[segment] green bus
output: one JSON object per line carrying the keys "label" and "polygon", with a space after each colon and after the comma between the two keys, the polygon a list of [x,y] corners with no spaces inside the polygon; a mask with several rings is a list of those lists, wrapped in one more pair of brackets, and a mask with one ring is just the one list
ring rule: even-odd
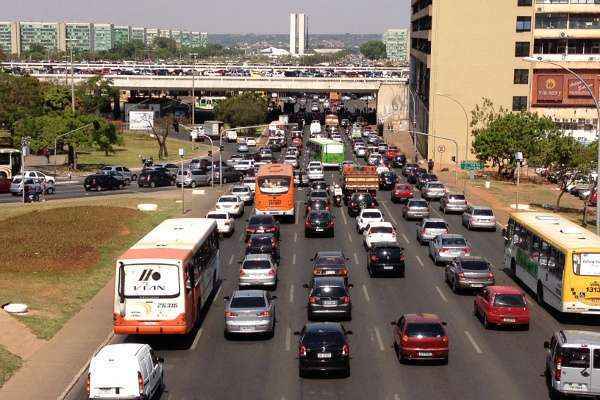
{"label": "green bus", "polygon": [[343,143],[326,138],[314,138],[309,140],[308,147],[311,155],[311,159],[322,163],[324,168],[330,167],[331,168],[339,168],[341,164],[345,159],[345,148]]}

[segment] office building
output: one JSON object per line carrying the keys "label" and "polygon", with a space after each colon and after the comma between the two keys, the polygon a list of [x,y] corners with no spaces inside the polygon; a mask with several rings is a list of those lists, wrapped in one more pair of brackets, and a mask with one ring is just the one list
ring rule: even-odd
{"label": "office building", "polygon": [[[19,53],[29,51],[33,45],[39,45],[46,51],[53,52],[58,50],[59,42],[59,24],[51,22],[18,22],[19,36],[19,43],[17,49]],[[15,49],[13,46],[13,55]]]}
{"label": "office building", "polygon": [[131,26],[113,26],[113,47],[121,46],[125,44],[131,40]]}
{"label": "office building", "polygon": [[13,54],[18,52],[18,24],[15,22],[0,22],[0,49],[7,55]]}
{"label": "office building", "polygon": [[289,44],[290,48],[289,50],[290,54],[294,55],[297,54],[296,51],[296,47],[297,25],[297,18],[295,13],[291,13],[290,16],[290,23]]}
{"label": "office building", "polygon": [[93,23],[93,36],[92,47],[94,51],[110,51],[114,46],[114,32],[112,24],[101,24]]}
{"label": "office building", "polygon": [[159,29],[159,33],[158,36],[160,37],[167,38],[171,38],[171,30],[167,29]]}
{"label": "office building", "polygon": [[308,29],[307,19],[304,13],[290,13],[290,55],[304,55],[308,47],[307,35]]}
{"label": "office building", "polygon": [[64,25],[64,33],[65,43],[60,45],[60,48],[68,50],[72,49],[76,52],[88,52],[93,50],[92,35],[92,23],[61,23],[60,26]]}
{"label": "office building", "polygon": [[159,37],[159,29],[153,28],[146,28],[146,40],[145,42],[147,46],[151,46],[154,42],[155,38]]}
{"label": "office building", "polygon": [[143,42],[145,45],[146,41],[146,29],[142,27],[131,27],[131,38],[132,42],[134,40]]}
{"label": "office building", "polygon": [[383,35],[383,39],[386,49],[387,59],[395,61],[406,62],[408,59],[409,49],[409,40],[408,29],[388,29]]}

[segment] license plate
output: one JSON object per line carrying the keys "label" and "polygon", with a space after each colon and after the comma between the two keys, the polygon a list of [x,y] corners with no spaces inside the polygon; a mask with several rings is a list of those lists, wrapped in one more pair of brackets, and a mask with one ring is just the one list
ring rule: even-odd
{"label": "license plate", "polygon": [[418,352],[418,355],[422,357],[431,357],[432,355],[432,353],[430,352]]}
{"label": "license plate", "polygon": [[264,233],[264,229],[258,229],[257,228],[256,233]]}
{"label": "license plate", "polygon": [[395,268],[392,266],[384,266],[384,270],[392,270]]}
{"label": "license plate", "polygon": [[583,391],[587,390],[587,385],[579,383],[571,383],[569,384],[565,384],[567,390],[568,389],[574,391]]}
{"label": "license plate", "polygon": [[325,229],[323,228],[315,228],[315,231],[317,232],[321,232]]}
{"label": "license plate", "polygon": [[329,300],[327,301],[323,301],[323,304],[326,306],[334,306],[338,304],[336,303],[338,302]]}
{"label": "license plate", "polygon": [[239,328],[242,330],[240,331],[249,331],[253,330],[253,327],[249,326],[243,326]]}
{"label": "license plate", "polygon": [[335,271],[329,270],[330,271],[325,271],[325,274],[328,275],[335,275],[336,273]]}
{"label": "license plate", "polygon": [[325,359],[333,357],[331,353],[318,353],[317,356],[317,358],[321,359]]}
{"label": "license plate", "polygon": [[472,284],[470,285],[474,288],[479,288],[483,287],[483,284]]}
{"label": "license plate", "polygon": [[514,318],[503,318],[503,321],[506,322],[512,323],[516,322],[516,319]]}

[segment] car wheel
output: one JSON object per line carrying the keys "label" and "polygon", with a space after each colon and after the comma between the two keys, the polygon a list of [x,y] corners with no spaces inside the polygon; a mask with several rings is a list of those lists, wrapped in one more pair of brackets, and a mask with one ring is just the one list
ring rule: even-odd
{"label": "car wheel", "polygon": [[458,287],[456,279],[453,279],[452,284],[452,290],[454,293],[458,293],[459,291],[459,287]]}
{"label": "car wheel", "polygon": [[137,181],[137,175],[135,174],[133,174],[131,178],[131,181]]}
{"label": "car wheel", "polygon": [[195,188],[197,185],[198,184],[194,181],[192,181],[190,185],[192,187],[190,188]]}
{"label": "car wheel", "polygon": [[483,317],[483,325],[485,329],[491,329],[491,324],[488,320],[487,316],[484,312]]}
{"label": "car wheel", "polygon": [[53,194],[55,193],[55,189],[54,187],[50,187],[47,189],[47,193],[49,194]]}

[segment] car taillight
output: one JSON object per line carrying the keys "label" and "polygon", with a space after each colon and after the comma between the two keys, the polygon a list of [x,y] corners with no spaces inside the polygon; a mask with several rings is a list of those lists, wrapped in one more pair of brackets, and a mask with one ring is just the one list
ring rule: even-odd
{"label": "car taillight", "polygon": [[307,219],[305,222],[305,227],[310,227],[311,225],[311,221]]}
{"label": "car taillight", "polygon": [[327,224],[327,227],[334,227],[334,221],[333,220],[331,221]]}
{"label": "car taillight", "polygon": [[310,296],[308,300],[309,300],[309,303],[314,304],[317,302],[317,297],[313,296]]}
{"label": "car taillight", "polygon": [[440,249],[440,253],[448,252],[450,249],[448,248],[441,247],[443,248]]}
{"label": "car taillight", "polygon": [[350,205],[354,207],[358,205],[357,204],[356,202],[351,202]]}
{"label": "car taillight", "polygon": [[555,369],[554,376],[555,380],[560,381],[561,379],[562,359],[562,357],[561,356],[557,356],[554,363]]}
{"label": "car taillight", "polygon": [[425,234],[427,230],[428,229],[423,228],[421,231],[421,234]]}
{"label": "car taillight", "polygon": [[375,262],[379,261],[379,257],[375,255],[371,255],[371,261]]}
{"label": "car taillight", "polygon": [[342,351],[342,355],[345,356],[349,356],[350,350],[349,346],[346,342],[343,346]]}
{"label": "car taillight", "polygon": [[442,338],[442,342],[447,343],[448,342],[448,338],[449,337],[445,336]]}
{"label": "car taillight", "polygon": [[343,296],[341,299],[344,304],[349,304],[350,302],[350,297],[348,296]]}
{"label": "car taillight", "polygon": [[90,393],[91,377],[89,372],[87,375],[85,387],[86,391],[88,394],[89,395]]}
{"label": "car taillight", "polygon": [[269,276],[274,276],[276,273],[275,269],[273,268],[271,268],[268,273]]}
{"label": "car taillight", "polygon": [[237,317],[238,315],[238,314],[234,312],[226,311],[225,313],[225,317]]}
{"label": "car taillight", "polygon": [[246,275],[245,274],[245,273],[244,269],[240,269],[239,271],[239,275],[242,276]]}
{"label": "car taillight", "polygon": [[464,278],[465,276],[463,272],[459,272],[458,275],[459,278]]}
{"label": "car taillight", "polygon": [[270,317],[271,315],[270,311],[264,311],[256,314],[258,315],[256,316],[263,317]]}
{"label": "car taillight", "polygon": [[138,372],[138,382],[139,392],[141,396],[144,392],[144,380],[142,376],[141,372]]}
{"label": "car taillight", "polygon": [[493,272],[489,272],[488,274],[488,278],[490,279],[494,279],[494,274]]}
{"label": "car taillight", "polygon": [[348,270],[344,268],[340,270],[340,275],[345,276],[348,274]]}
{"label": "car taillight", "polygon": [[272,247],[276,247],[277,245],[277,240],[274,238],[273,237],[271,241]]}
{"label": "car taillight", "polygon": [[306,357],[307,353],[307,350],[305,346],[304,345],[300,345],[299,347],[298,354],[299,357]]}
{"label": "car taillight", "polygon": [[407,343],[409,341],[409,337],[407,335],[403,335],[402,337],[402,341],[403,343]]}
{"label": "car taillight", "polygon": [[465,253],[469,253],[471,252],[471,248],[469,247],[465,247],[464,251]]}
{"label": "car taillight", "polygon": [[269,227],[271,228],[267,228],[266,227],[265,232],[272,233],[276,232],[277,230],[277,228],[275,227]]}

